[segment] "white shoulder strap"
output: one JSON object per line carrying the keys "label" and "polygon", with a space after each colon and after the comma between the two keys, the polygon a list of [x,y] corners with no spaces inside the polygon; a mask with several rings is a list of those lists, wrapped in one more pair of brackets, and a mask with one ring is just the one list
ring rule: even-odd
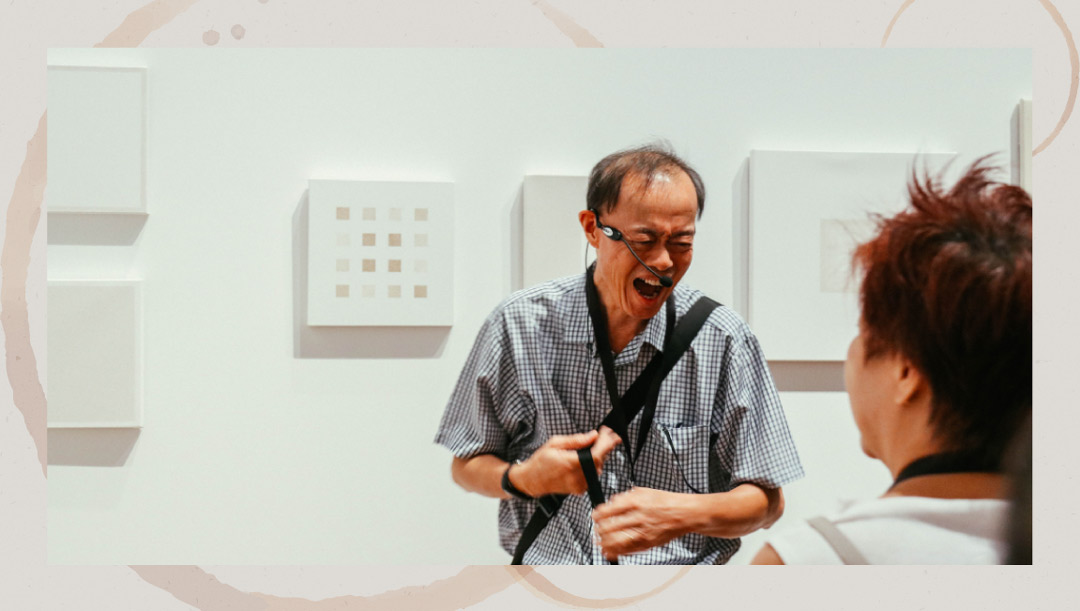
{"label": "white shoulder strap", "polygon": [[843,563],[847,565],[865,565],[869,564],[849,538],[842,534],[840,530],[831,522],[823,517],[819,516],[808,520],[808,524],[819,532],[838,555]]}

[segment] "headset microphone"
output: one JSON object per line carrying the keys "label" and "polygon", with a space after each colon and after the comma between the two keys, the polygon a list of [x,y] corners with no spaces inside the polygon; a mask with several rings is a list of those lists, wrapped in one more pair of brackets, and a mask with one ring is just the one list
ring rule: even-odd
{"label": "headset microphone", "polygon": [[600,221],[597,212],[593,211],[597,226],[605,236],[612,240],[622,242],[639,263],[643,267],[657,278],[663,287],[669,288],[674,285],[672,278],[660,274],[643,262],[633,249],[624,239],[620,231],[612,227],[603,225]]}

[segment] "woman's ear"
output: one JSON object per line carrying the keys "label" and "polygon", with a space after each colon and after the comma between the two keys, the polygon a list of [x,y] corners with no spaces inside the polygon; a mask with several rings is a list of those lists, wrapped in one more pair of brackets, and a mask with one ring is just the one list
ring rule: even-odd
{"label": "woman's ear", "polygon": [[590,210],[583,210],[579,212],[579,220],[589,244],[594,248],[597,248],[599,243],[599,230],[596,223],[596,215]]}
{"label": "woman's ear", "polygon": [[900,355],[896,355],[894,364],[895,394],[894,398],[898,405],[912,404],[929,396],[929,387],[926,379],[910,360]]}

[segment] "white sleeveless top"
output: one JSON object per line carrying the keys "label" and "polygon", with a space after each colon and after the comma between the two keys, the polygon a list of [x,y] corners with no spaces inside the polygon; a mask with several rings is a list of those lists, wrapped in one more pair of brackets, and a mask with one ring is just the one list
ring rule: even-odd
{"label": "white sleeveless top", "polygon": [[[839,511],[825,516],[849,539],[870,564],[997,564],[1003,562],[1007,549],[1004,536],[1009,510],[1009,501],[997,499],[945,499],[911,496],[882,498],[851,503]],[[820,533],[804,520],[778,533],[768,541],[785,564],[842,564],[841,559]]]}

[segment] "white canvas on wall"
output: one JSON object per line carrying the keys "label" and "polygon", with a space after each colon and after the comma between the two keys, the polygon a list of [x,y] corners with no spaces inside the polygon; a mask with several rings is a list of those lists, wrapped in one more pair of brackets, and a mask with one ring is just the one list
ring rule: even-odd
{"label": "white canvas on wall", "polygon": [[528,287],[556,278],[583,272],[586,264],[586,255],[591,260],[594,256],[582,231],[578,216],[580,211],[586,209],[587,177],[530,175],[525,177],[523,195],[523,286]]}
{"label": "white canvas on wall", "polygon": [[146,212],[146,70],[141,68],[92,67],[88,66],[49,66],[48,71],[48,135],[47,152],[48,178],[46,201],[49,212],[142,214]]}
{"label": "white canvas on wall", "polygon": [[142,322],[140,281],[49,281],[47,300],[47,425],[54,428],[140,427],[142,423]]}
{"label": "white canvas on wall", "polygon": [[874,228],[870,213],[890,215],[902,210],[908,203],[906,189],[914,165],[937,173],[955,154],[949,153],[867,153],[752,151],[750,156],[749,271],[749,321],[770,360],[844,360],[850,340],[857,334],[858,313],[857,282],[849,264],[856,244],[872,236]]}
{"label": "white canvas on wall", "polygon": [[453,229],[453,182],[401,182],[310,180],[308,218],[308,301],[307,324],[313,326],[451,326],[453,322],[453,266],[454,252]]}

